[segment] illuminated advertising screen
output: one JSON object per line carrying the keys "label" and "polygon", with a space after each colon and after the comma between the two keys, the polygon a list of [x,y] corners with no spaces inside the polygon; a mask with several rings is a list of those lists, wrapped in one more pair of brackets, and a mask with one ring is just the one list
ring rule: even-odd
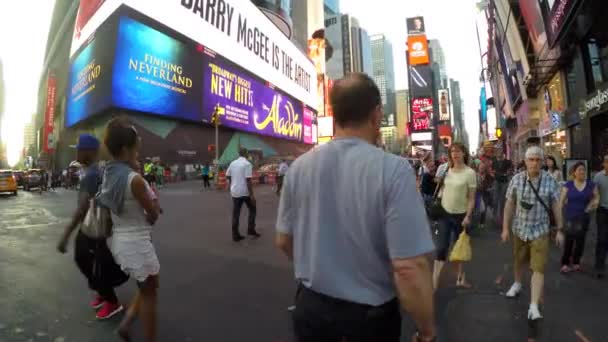
{"label": "illuminated advertising screen", "polygon": [[441,89],[438,91],[438,95],[437,99],[439,100],[439,121],[450,121],[451,119],[450,110],[450,106],[449,93],[447,89]]}
{"label": "illuminated advertising screen", "polygon": [[432,98],[416,98],[412,100],[412,130],[414,131],[427,130],[431,128],[432,124],[431,120],[433,115],[433,103]]}
{"label": "illuminated advertising screen", "polygon": [[408,32],[408,35],[421,35],[425,34],[425,28],[424,19],[422,16],[412,17],[406,19],[406,24]]}
{"label": "illuminated advertising screen", "polygon": [[420,35],[418,36],[409,36],[407,40],[409,59],[409,65],[429,64],[429,54],[428,43],[426,35]]}
{"label": "illuminated advertising screen", "polygon": [[273,86],[254,77],[249,73],[215,53],[206,50],[204,56],[203,87],[203,120],[210,122],[212,113],[218,107],[221,125],[236,129],[285,139],[312,143],[312,123],[314,115],[313,110]]}
{"label": "illuminated advertising screen", "polygon": [[119,20],[112,84],[113,104],[117,107],[143,112],[147,112],[194,121],[200,121],[201,68],[201,64],[196,51],[187,45],[143,24],[128,17],[122,16]]}
{"label": "illuminated advertising screen", "polygon": [[72,59],[69,71],[66,93],[66,107],[65,124],[69,127],[87,118],[92,115],[111,107],[111,101],[112,57],[113,53],[112,44],[115,32],[113,25],[105,25],[97,31],[90,42]]}
{"label": "illuminated advertising screen", "polygon": [[409,66],[410,92],[410,96],[415,97],[432,97],[433,93],[432,84],[433,77],[432,76],[432,68],[428,65],[419,65],[415,66]]}

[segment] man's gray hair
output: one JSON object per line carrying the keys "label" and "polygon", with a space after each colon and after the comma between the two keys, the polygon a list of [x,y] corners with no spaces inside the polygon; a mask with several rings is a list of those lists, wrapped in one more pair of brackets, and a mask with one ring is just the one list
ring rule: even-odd
{"label": "man's gray hair", "polygon": [[532,146],[528,148],[525,154],[525,158],[528,159],[535,156],[541,159],[545,158],[544,157],[544,153],[542,149],[538,146]]}

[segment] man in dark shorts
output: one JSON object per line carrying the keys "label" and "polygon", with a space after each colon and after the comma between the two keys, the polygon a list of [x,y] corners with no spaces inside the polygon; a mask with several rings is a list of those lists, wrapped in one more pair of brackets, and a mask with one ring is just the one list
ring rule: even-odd
{"label": "man in dark shorts", "polygon": [[[93,232],[87,232],[79,228],[75,242],[75,261],[80,270],[87,279],[91,289],[97,292],[97,296],[90,305],[94,309],[99,309],[96,316],[99,320],[107,319],[122,311],[123,307],[119,302],[113,287],[123,283],[129,278],[118,268],[106,243],[106,238],[94,238]],[[70,224],[66,228],[57,248],[62,253],[66,253],[69,239],[73,231],[81,225],[88,211],[91,199],[96,195],[102,179],[97,164],[100,143],[93,135],[84,134],[79,137],[77,148],[77,159],[85,168],[85,174],[80,184],[77,209]],[[96,267],[104,270],[103,276],[93,271]]]}

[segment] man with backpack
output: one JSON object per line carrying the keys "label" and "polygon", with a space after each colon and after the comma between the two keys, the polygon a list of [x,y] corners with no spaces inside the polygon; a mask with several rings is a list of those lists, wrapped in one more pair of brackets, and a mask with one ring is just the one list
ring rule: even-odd
{"label": "man with backpack", "polygon": [[73,216],[71,223],[67,226],[57,247],[60,253],[66,253],[69,239],[75,229],[80,227],[75,240],[75,260],[78,267],[88,281],[89,287],[98,293],[91,305],[92,309],[98,310],[96,317],[101,320],[110,318],[124,309],[119,302],[114,290],[114,286],[124,283],[128,278],[116,264],[107,245],[105,236],[99,236],[99,232],[88,231],[87,226],[82,224],[89,210],[91,200],[97,194],[102,178],[97,163],[100,144],[97,138],[88,134],[81,134],[77,146],[77,160],[83,165],[85,174],[80,184],[77,209]]}

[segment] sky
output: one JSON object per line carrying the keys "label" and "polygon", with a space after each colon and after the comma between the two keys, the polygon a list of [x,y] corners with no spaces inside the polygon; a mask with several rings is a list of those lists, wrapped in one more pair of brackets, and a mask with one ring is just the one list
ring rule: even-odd
{"label": "sky", "polygon": [[[439,39],[445,54],[448,77],[459,81],[464,105],[465,124],[469,137],[470,147],[477,146],[479,126],[478,121],[479,96],[481,84],[478,79],[481,72],[481,64],[476,29],[476,19],[478,15],[476,6],[477,0],[374,0],[371,7],[369,1],[357,0],[341,0],[340,6],[341,12],[350,14],[359,20],[360,25],[371,34],[383,33],[392,42],[394,54],[396,90],[407,89],[407,68],[405,56],[407,31],[406,30],[406,17],[424,16],[426,31],[428,39]],[[480,31],[485,30],[485,26],[480,27]],[[482,42],[482,48],[486,45]]]}
{"label": "sky", "polygon": [[55,0],[37,0],[34,5],[29,1],[0,1],[0,51],[0,55],[3,65],[5,88],[5,98],[4,119],[2,123],[2,138],[7,144],[7,155],[9,164],[14,165],[19,159],[23,146],[23,128],[25,124],[30,122],[36,110],[38,87],[42,69],[48,31]]}

